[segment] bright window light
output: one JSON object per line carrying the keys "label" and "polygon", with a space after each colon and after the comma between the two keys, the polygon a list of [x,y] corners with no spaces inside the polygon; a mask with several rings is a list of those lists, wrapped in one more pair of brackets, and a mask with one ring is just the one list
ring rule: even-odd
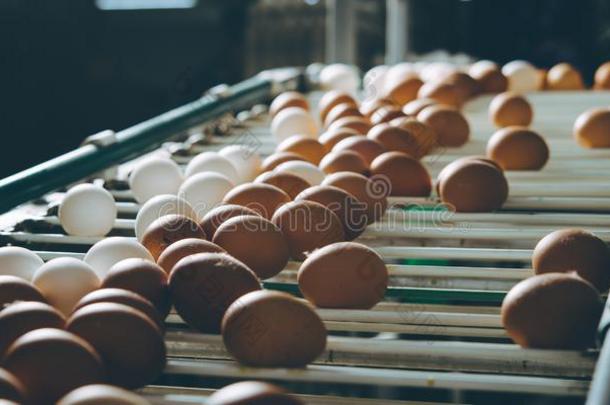
{"label": "bright window light", "polygon": [[198,1],[199,0],[95,0],[96,7],[102,10],[132,10],[155,9],[186,9],[195,7]]}

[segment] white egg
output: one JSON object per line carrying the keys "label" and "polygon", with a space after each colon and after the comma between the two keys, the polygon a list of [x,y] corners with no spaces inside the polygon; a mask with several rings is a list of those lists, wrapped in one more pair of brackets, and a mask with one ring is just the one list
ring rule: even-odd
{"label": "white egg", "polygon": [[364,98],[365,100],[369,100],[378,98],[383,96],[383,92],[385,80],[385,78],[390,68],[385,65],[380,65],[372,68],[366,72],[363,78]]}
{"label": "white egg", "polygon": [[129,176],[129,185],[135,198],[139,203],[143,203],[154,196],[162,194],[176,194],[183,180],[182,172],[179,166],[171,159],[155,157],[152,157],[138,162]]}
{"label": "white egg", "polygon": [[79,387],[70,392],[58,401],[56,405],[149,405],[152,403],[135,393],[123,388],[111,385],[101,384],[92,384]]}
{"label": "white egg", "polygon": [[234,183],[239,183],[239,176],[235,167],[226,157],[222,156],[216,152],[208,151],[199,154],[192,159],[188,164],[185,170],[185,177],[191,176],[194,174],[207,171],[212,172],[216,172],[222,174]]}
{"label": "white egg", "polygon": [[196,221],[198,220],[196,213],[188,202],[182,198],[175,195],[166,194],[153,197],[142,206],[138,212],[135,222],[135,234],[137,239],[141,242],[143,235],[150,224],[159,218],[166,215],[176,214],[185,216]]}
{"label": "white egg", "polygon": [[508,78],[509,84],[509,90],[516,92],[527,92],[540,90],[543,84],[543,76],[539,70],[529,62],[521,60],[515,60],[505,64],[502,68],[502,73]]}
{"label": "white egg", "polygon": [[412,76],[416,76],[419,74],[415,68],[414,64],[406,62],[391,66],[388,70],[385,75],[385,83],[396,83],[403,80],[406,77]]}
{"label": "white egg", "polygon": [[10,275],[22,278],[28,281],[31,281],[36,270],[44,264],[44,261],[35,253],[23,247],[9,246],[0,247],[0,275]]}
{"label": "white egg", "polygon": [[437,81],[442,80],[451,74],[458,70],[453,64],[446,62],[433,62],[424,67],[420,72],[420,77],[424,82],[431,81]]}
{"label": "white egg", "polygon": [[75,306],[83,296],[99,288],[101,282],[99,277],[90,265],[78,259],[65,257],[53,259],[44,264],[35,272],[32,282],[38,288],[49,303],[65,315],[70,315]]}
{"label": "white egg", "polygon": [[111,237],[102,240],[96,243],[89,249],[84,258],[85,262],[90,265],[101,280],[104,279],[108,271],[115,263],[128,258],[140,258],[154,262],[154,259],[147,249],[135,239],[127,237]]}
{"label": "white egg", "polygon": [[480,77],[481,73],[489,69],[497,69],[498,65],[494,62],[489,60],[481,60],[472,64],[468,69],[468,74],[473,77]]}
{"label": "white egg", "polygon": [[287,161],[277,166],[274,170],[276,172],[281,172],[290,173],[302,178],[308,182],[311,186],[318,185],[323,181],[325,174],[319,167],[309,162],[301,161]]}
{"label": "white egg", "polygon": [[226,177],[221,174],[212,172],[202,172],[194,175],[186,179],[179,191],[179,196],[187,201],[193,208],[200,222],[207,212],[218,206],[222,201],[224,197],[235,185]]}
{"label": "white egg", "polygon": [[340,63],[336,63],[325,66],[321,71],[319,79],[322,89],[327,90],[339,90],[347,92],[351,94],[355,94],[359,86],[360,82],[358,70],[353,66]]}
{"label": "white egg", "polygon": [[279,143],[291,136],[296,135],[304,135],[312,138],[317,139],[318,135],[318,128],[315,120],[309,112],[299,107],[290,107],[282,110],[274,117],[271,123],[271,131]]}
{"label": "white egg", "polygon": [[226,146],[219,151],[219,154],[229,160],[236,169],[239,176],[239,183],[248,182],[255,178],[259,174],[262,162],[261,158],[254,148],[244,144],[235,144]]}
{"label": "white egg", "polygon": [[65,195],[59,207],[58,215],[60,223],[67,234],[78,236],[103,236],[112,230],[117,214],[117,209],[115,201],[111,193],[103,188],[92,184],[79,184],[69,189]]}

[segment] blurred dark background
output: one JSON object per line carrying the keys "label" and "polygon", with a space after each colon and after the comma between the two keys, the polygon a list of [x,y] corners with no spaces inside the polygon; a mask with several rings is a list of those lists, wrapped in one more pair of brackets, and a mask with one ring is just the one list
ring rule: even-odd
{"label": "blurred dark background", "polygon": [[[192,7],[181,9],[103,10],[98,7],[104,0],[0,0],[0,88],[1,96],[0,131],[4,153],[0,163],[0,178],[77,147],[86,135],[108,128],[119,130],[197,97],[207,88],[223,82],[232,83],[266,68],[285,65],[301,65],[324,60],[325,2],[312,0],[179,0],[175,3],[192,3]],[[610,2],[603,0],[562,1],[552,0],[411,0],[409,39],[412,52],[423,53],[438,49],[469,54],[503,63],[516,58],[529,60],[543,68],[561,61],[572,62],[590,80],[597,65],[610,58]],[[385,38],[385,1],[353,0],[357,5],[357,62],[363,70],[383,61]],[[130,0],[114,0],[115,5]]]}

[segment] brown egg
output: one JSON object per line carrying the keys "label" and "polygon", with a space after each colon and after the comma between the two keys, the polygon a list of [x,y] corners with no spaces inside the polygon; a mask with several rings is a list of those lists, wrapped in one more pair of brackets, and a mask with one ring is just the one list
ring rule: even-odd
{"label": "brown egg", "polygon": [[377,156],[386,151],[385,147],[379,142],[364,136],[352,136],[352,137],[342,140],[333,147],[333,152],[337,152],[347,150],[358,153],[363,159],[368,166]]}
{"label": "brown egg", "polygon": [[585,86],[580,72],[571,65],[567,63],[559,63],[551,68],[546,75],[546,88],[550,90],[581,90],[585,88]]}
{"label": "brown egg", "polygon": [[321,319],[308,304],[288,294],[274,291],[257,291],[242,296],[229,307],[222,321],[222,330],[223,340],[227,349],[240,364],[257,367],[303,367],[315,360],[326,348],[327,331]]}
{"label": "brown egg", "polygon": [[36,329],[45,328],[54,328],[63,329],[65,325],[65,318],[60,312],[51,306],[40,302],[23,301],[12,304],[0,311],[0,360],[13,342],[26,333]]}
{"label": "brown egg", "polygon": [[327,115],[331,110],[335,106],[343,103],[347,103],[356,104],[356,100],[350,95],[348,93],[337,90],[333,90],[328,92],[323,95],[318,103],[318,108],[321,120],[323,123],[325,120]]}
{"label": "brown egg", "polygon": [[371,98],[373,99],[366,100],[362,103],[360,107],[360,111],[364,117],[370,120],[375,111],[382,107],[392,106],[395,105],[392,101],[384,98]]}
{"label": "brown egg", "polygon": [[490,66],[490,67],[469,72],[477,82],[481,93],[498,93],[505,92],[508,87],[508,79],[504,76],[499,68]]}
{"label": "brown egg", "polygon": [[331,186],[312,186],[301,193],[294,201],[306,200],[315,202],[321,204],[336,214],[343,224],[345,239],[352,240],[362,234],[368,224],[367,217],[367,209],[366,205],[347,192],[337,187]]}
{"label": "brown egg", "polygon": [[523,126],[529,126],[533,119],[533,110],[531,105],[526,98],[518,94],[510,92],[505,92],[494,97],[489,106],[489,115],[490,119],[495,126],[500,128],[514,125]]}
{"label": "brown egg", "polygon": [[385,213],[388,205],[387,197],[390,192],[390,185],[377,177],[370,179],[362,175],[350,172],[339,172],[327,175],[321,185],[328,185],[337,187],[344,190],[353,195],[360,201],[366,204],[367,210],[367,219],[368,225],[381,219]]}
{"label": "brown egg", "polygon": [[224,199],[224,204],[234,204],[244,206],[251,209],[260,215],[267,219],[271,218],[276,210],[284,204],[292,200],[290,196],[278,187],[262,183],[245,183],[234,188],[228,192]]}
{"label": "brown egg", "polygon": [[291,257],[297,260],[303,260],[307,253],[311,252],[316,249],[335,242],[343,241],[345,237],[341,220],[335,213],[324,206],[318,203],[310,201],[295,201],[284,205],[278,209],[272,219],[272,222],[280,228],[288,244]]}
{"label": "brown egg", "polygon": [[515,342],[523,347],[545,349],[570,350],[584,349],[593,346],[599,320],[602,312],[603,304],[596,289],[589,283],[575,276],[555,273],[539,275],[527,278],[513,287],[505,297],[502,306],[502,322],[507,333]]}
{"label": "brown egg", "polygon": [[487,156],[501,166],[503,170],[541,170],[549,159],[549,149],[547,144],[543,137],[537,133],[525,127],[513,126],[509,126],[496,131],[489,140],[487,144]]}
{"label": "brown egg", "polygon": [[101,382],[105,380],[106,374],[101,358],[90,344],[81,338],[73,334],[62,330],[50,328],[32,330],[15,341],[4,358],[3,367],[17,378],[24,386],[28,399],[32,404],[51,405],[67,393],[80,386]]}
{"label": "brown egg", "polygon": [[425,84],[419,89],[418,98],[432,99],[441,104],[448,105],[455,107],[460,107],[464,100],[460,96],[460,94],[456,86],[450,83],[443,81],[430,81]]}
{"label": "brown egg", "polygon": [[479,91],[479,87],[478,82],[474,79],[468,74],[464,72],[458,71],[451,73],[442,80],[453,85],[454,85],[460,100],[465,101],[477,95]]}
{"label": "brown egg", "polygon": [[389,85],[387,93],[385,97],[390,100],[396,105],[401,106],[417,98],[418,92],[424,84],[417,76],[409,76]]}
{"label": "brown egg", "polygon": [[158,265],[149,261],[137,258],[131,258],[120,261],[111,267],[102,283],[101,288],[119,288],[131,291],[142,296],[151,302],[158,311],[162,319],[165,319],[170,309],[171,305],[167,283],[167,273]]}
{"label": "brown egg", "polygon": [[438,138],[434,129],[428,125],[412,117],[404,117],[393,121],[392,120],[391,125],[397,126],[407,131],[414,136],[419,146],[412,156],[419,158],[428,154],[438,147]]}
{"label": "brown egg", "polygon": [[223,315],[231,303],[244,294],[261,288],[258,278],[246,265],[227,254],[217,253],[200,253],[183,258],[175,265],[169,279],[169,284],[173,302],[176,310],[183,320],[192,327],[205,333],[219,333]]}
{"label": "brown egg", "polygon": [[303,135],[294,135],[289,137],[280,143],[277,148],[277,152],[290,152],[295,153],[303,157],[305,160],[317,165],[324,155],[325,154],[325,150],[321,143],[311,137]]}
{"label": "brown egg", "polygon": [[[178,241],[170,245],[159,257],[157,264],[169,275],[175,264],[184,257],[197,253],[225,253],[225,250],[219,246],[209,241],[200,239],[190,238]],[[257,215],[254,211],[253,215]]]}
{"label": "brown egg", "polygon": [[534,271],[538,274],[553,272],[575,272],[581,277],[589,282],[601,292],[606,292],[610,287],[610,249],[605,242],[596,236],[586,231],[578,229],[564,229],[550,233],[540,240],[533,251],[532,264]]}
{"label": "brown egg", "polygon": [[364,174],[368,174],[368,166],[367,164],[360,154],[350,150],[344,150],[342,151],[330,152],[321,160],[319,167],[327,174],[344,171],[353,172]]}
{"label": "brown egg", "polygon": [[17,378],[7,371],[0,368],[0,401],[4,400],[11,401],[15,401],[15,403],[21,403],[25,401],[25,395],[26,397],[25,389],[21,383]]}
{"label": "brown egg", "polygon": [[164,330],[164,323],[157,310],[149,300],[138,294],[124,289],[114,288],[102,288],[88,294],[79,301],[75,307],[74,312],[88,305],[99,303],[114,303],[128,306],[140,311],[153,321],[158,328],[162,331]]}
{"label": "brown egg", "polygon": [[67,326],[68,330],[91,344],[101,356],[107,371],[109,383],[131,389],[142,387],[151,383],[161,375],[166,363],[166,352],[165,343],[161,332],[155,323],[142,312],[126,305],[114,303],[95,303],[84,307],[74,312],[68,321]]}
{"label": "brown egg", "polygon": [[7,275],[0,275],[0,311],[6,306],[16,301],[34,301],[46,303],[46,301],[41,293],[34,285],[19,277]]}
{"label": "brown egg", "polygon": [[452,107],[440,105],[435,105],[424,108],[417,116],[418,120],[430,126],[437,133],[437,141],[440,146],[457,147],[464,145],[468,140],[470,136],[470,126],[462,113],[456,109]]}
{"label": "brown egg", "polygon": [[421,157],[420,145],[415,136],[407,130],[399,127],[384,123],[374,126],[367,135],[367,137],[380,143],[388,151],[396,151],[405,153],[416,158]]}
{"label": "brown egg", "polygon": [[299,399],[290,395],[283,389],[267,383],[256,381],[242,381],[224,387],[218,390],[208,398],[207,405],[261,405],[265,404],[274,405],[304,405]]}
{"label": "brown egg", "polygon": [[[209,239],[213,239],[216,229],[225,221],[233,217],[241,215],[260,215],[255,211],[242,205],[232,204],[224,204],[213,209],[205,215],[200,225],[204,230]],[[200,254],[205,252],[196,252]]]}
{"label": "brown egg", "polygon": [[239,216],[230,219],[223,223],[218,229],[212,241],[222,247],[232,256],[245,264],[261,279],[267,279],[273,277],[283,270],[288,261],[290,253],[282,232],[274,223],[259,216]]}
{"label": "brown egg", "polygon": [[261,165],[261,172],[270,171],[274,169],[282,163],[290,161],[296,160],[303,161],[307,160],[302,156],[293,152],[275,152],[264,159]]}
{"label": "brown egg", "polygon": [[468,156],[459,158],[453,161],[447,165],[439,172],[437,176],[435,190],[436,188],[436,192],[440,197],[440,185],[444,178],[446,174],[452,171],[454,167],[458,166],[464,162],[470,161],[474,160],[489,164],[495,167],[498,171],[503,171],[502,167],[496,162],[490,159],[485,156],[479,156],[475,155],[473,156]]}
{"label": "brown egg", "polygon": [[394,119],[406,116],[405,115],[400,107],[396,106],[386,106],[388,107],[383,107],[377,110],[372,114],[371,119],[371,124],[375,125],[389,122]]}
{"label": "brown egg", "polygon": [[274,99],[269,108],[269,113],[272,118],[280,111],[286,108],[291,107],[299,107],[305,110],[309,110],[309,104],[307,100],[304,95],[298,92],[294,91],[287,91],[279,95]]}
{"label": "brown egg", "polygon": [[338,128],[338,129],[331,131],[330,130],[322,133],[318,139],[319,142],[324,146],[326,153],[330,152],[334,146],[339,142],[344,139],[358,134],[358,132],[353,129],[349,128]]}
{"label": "brown egg", "polygon": [[334,131],[340,129],[346,128],[351,129],[355,131],[359,134],[366,134],[370,129],[372,125],[366,118],[362,117],[355,117],[347,117],[341,118],[334,122],[329,126],[328,131]]}
{"label": "brown egg", "polygon": [[610,62],[605,62],[599,66],[595,73],[594,78],[594,88],[599,90],[606,89],[610,89]]}
{"label": "brown egg", "polygon": [[418,115],[420,111],[429,106],[438,104],[439,103],[435,100],[427,98],[418,98],[404,105],[402,109],[403,113],[408,116],[412,116],[414,117]]}
{"label": "brown egg", "polygon": [[361,117],[362,115],[358,107],[355,103],[343,103],[337,105],[332,108],[326,116],[323,124],[325,128],[328,128],[332,123],[341,118],[346,117],[353,117],[351,116]]}
{"label": "brown egg", "polygon": [[432,187],[432,182],[429,174],[425,167],[416,159],[404,153],[394,151],[392,152],[387,152],[377,157],[371,164],[371,174],[375,176],[385,176],[389,181],[391,185],[390,196],[429,197]]}
{"label": "brown egg", "polygon": [[575,122],[573,130],[573,134],[579,145],[588,148],[610,148],[610,109],[606,108],[594,108],[580,114]]}
{"label": "brown egg", "polygon": [[171,244],[179,240],[189,238],[198,238],[205,239],[206,236],[202,228],[193,220],[182,215],[165,215],[154,221],[147,229],[142,238],[141,244],[147,248],[156,261],[161,253]]}
{"label": "brown egg", "polygon": [[74,390],[69,393],[60,400],[56,405],[150,405],[149,401],[128,390],[114,386],[102,384],[94,384],[81,387]]}
{"label": "brown egg", "polygon": [[476,160],[466,160],[449,168],[444,174],[439,186],[440,196],[443,202],[450,205],[456,212],[490,212],[501,208],[508,196],[508,183],[502,171],[490,164]]}
{"label": "brown egg", "polygon": [[281,189],[293,199],[303,190],[310,186],[308,182],[302,178],[294,174],[286,172],[265,172],[258,176],[254,181],[272,185]]}
{"label": "brown egg", "polygon": [[312,253],[302,264],[298,272],[298,280],[299,288],[305,298],[318,307],[325,308],[360,309],[370,309],[383,299],[388,283],[388,271],[382,259],[376,252],[364,245],[352,242],[342,242],[327,246]]}

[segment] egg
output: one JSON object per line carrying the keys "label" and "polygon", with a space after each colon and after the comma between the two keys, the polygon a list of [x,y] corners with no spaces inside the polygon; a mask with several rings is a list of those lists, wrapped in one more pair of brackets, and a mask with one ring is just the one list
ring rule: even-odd
{"label": "egg", "polygon": [[195,238],[206,239],[206,235],[198,223],[184,216],[172,214],[164,216],[154,221],[147,229],[142,239],[142,244],[151,254],[155,262],[161,253],[171,244],[179,240],[189,238]]}
{"label": "egg", "polygon": [[101,286],[103,288],[119,288],[133,292],[143,297],[151,302],[155,307],[163,320],[169,312],[171,305],[167,284],[167,274],[160,266],[147,260],[136,258],[129,258],[116,263],[109,270]]}
{"label": "egg", "polygon": [[189,177],[197,173],[206,172],[215,172],[223,175],[233,183],[237,185],[241,180],[235,167],[227,158],[220,155],[216,152],[207,151],[199,154],[192,159],[187,165],[185,171],[185,176]]}
{"label": "egg", "polygon": [[605,62],[599,66],[595,73],[594,78],[594,88],[600,90],[604,89],[605,90],[610,89],[610,62]]}
{"label": "egg", "polygon": [[325,154],[325,150],[321,143],[314,139],[301,135],[294,135],[287,138],[277,146],[277,152],[291,152],[303,157],[307,161],[317,165]]}
{"label": "egg", "polygon": [[138,162],[131,172],[128,179],[130,188],[137,202],[142,204],[154,196],[162,194],[176,194],[183,181],[183,175],[179,166],[169,158],[151,157]]}
{"label": "egg", "polygon": [[311,185],[315,185],[319,184],[323,181],[324,177],[324,173],[319,167],[308,162],[293,161],[289,161],[281,164],[273,171],[280,173],[284,172],[292,174],[302,178]]}
{"label": "egg", "polygon": [[348,128],[339,128],[332,131],[327,131],[320,135],[318,140],[323,146],[326,153],[330,152],[334,146],[339,142],[344,139],[358,134],[358,132],[352,129]]}
{"label": "egg", "polygon": [[208,405],[235,405],[262,404],[285,405],[304,405],[299,399],[290,395],[284,390],[276,386],[264,382],[254,381],[242,381],[224,387],[213,393],[208,399]]}
{"label": "egg", "polygon": [[523,347],[530,348],[562,350],[576,350],[588,348],[594,345],[598,323],[601,316],[603,305],[598,292],[591,284],[575,276],[555,273],[538,275],[525,279],[513,287],[504,298],[501,311],[502,322],[507,333],[515,342]]}
{"label": "egg", "polygon": [[431,194],[432,182],[429,174],[426,168],[416,159],[407,154],[400,152],[395,151],[391,152],[387,152],[377,157],[371,164],[371,174],[375,176],[385,176],[391,184],[390,196],[427,197]]}
{"label": "egg", "polygon": [[460,107],[464,100],[462,99],[456,86],[450,83],[443,81],[431,81],[424,84],[419,90],[417,96],[419,98],[425,98],[434,100],[438,103],[455,107]]}
{"label": "egg", "polygon": [[469,140],[470,134],[470,127],[468,122],[462,113],[456,109],[452,107],[440,105],[435,105],[424,108],[417,116],[417,119],[432,128],[437,135],[437,141],[440,146],[453,147],[458,147],[463,145]]}
{"label": "egg", "polygon": [[390,106],[394,106],[395,104],[394,102],[385,98],[375,98],[369,99],[363,101],[360,107],[360,112],[365,118],[370,120],[372,115],[380,108]]}
{"label": "egg", "polygon": [[356,152],[363,158],[368,166],[379,155],[386,151],[386,148],[379,142],[365,136],[354,136],[343,140],[336,144],[333,148],[333,152],[345,151],[346,150]]}
{"label": "egg", "polygon": [[510,92],[505,92],[494,97],[491,102],[489,108],[489,115],[490,119],[495,126],[501,128],[513,125],[524,126],[529,126],[533,119],[533,108],[526,98],[518,94]]}
{"label": "egg", "polygon": [[295,201],[310,201],[318,203],[324,206],[337,215],[343,226],[344,235],[347,240],[351,240],[356,238],[363,233],[368,224],[367,211],[367,206],[351,194],[342,189],[332,186],[313,186],[300,193],[295,199]]}
{"label": "egg", "polygon": [[4,356],[11,345],[20,337],[26,333],[36,329],[47,328],[52,328],[63,329],[65,326],[65,316],[52,306],[39,302],[31,302],[25,301],[12,304],[0,311],[0,330],[2,330],[2,334],[0,334],[0,359]]}
{"label": "egg", "polygon": [[330,90],[333,89],[344,91],[351,94],[356,92],[360,83],[359,74],[355,67],[346,64],[338,63],[334,63],[326,66],[321,70],[319,78],[320,84],[322,89]]}
{"label": "egg", "polygon": [[307,161],[304,157],[293,152],[275,152],[264,159],[261,168],[261,173],[273,170],[280,164],[289,161],[295,160],[302,161]]}
{"label": "egg", "polygon": [[305,96],[299,92],[293,91],[288,91],[282,93],[275,97],[270,105],[269,109],[269,113],[272,118],[284,109],[291,107],[297,107],[301,108],[305,110],[309,110],[309,104]]}
{"label": "egg", "polygon": [[325,93],[320,99],[318,103],[318,108],[321,122],[324,122],[329,112],[336,106],[340,104],[346,103],[356,105],[356,101],[353,96],[343,91],[336,90],[332,90]]}
{"label": "egg", "polygon": [[105,380],[105,371],[101,359],[93,347],[83,339],[71,333],[58,329],[45,328],[34,330],[23,335],[14,342],[4,358],[3,367],[17,378],[23,385],[27,394],[27,399],[34,404],[53,404],[66,394],[74,389],[82,386],[101,382]]}
{"label": "egg", "polygon": [[404,105],[402,109],[403,113],[408,116],[412,116],[414,117],[418,115],[420,111],[429,106],[438,104],[437,100],[426,98],[419,98]]}
{"label": "egg", "polygon": [[328,128],[332,123],[339,119],[344,117],[348,117],[352,116],[361,117],[362,115],[357,105],[349,103],[344,103],[334,106],[327,115],[324,121],[324,128]]}
{"label": "egg", "polygon": [[390,185],[382,179],[376,178],[370,179],[360,174],[349,172],[338,172],[327,176],[321,185],[328,185],[337,187],[349,193],[365,204],[367,208],[367,219],[368,225],[381,219],[385,213],[388,205],[387,197],[390,192]]}
{"label": "egg", "polygon": [[185,216],[191,219],[197,220],[197,216],[190,204],[184,199],[174,195],[160,195],[152,198],[145,203],[139,210],[135,220],[135,224],[134,228],[137,239],[140,241],[149,225],[157,219],[165,215],[176,214]]}
{"label": "egg", "polygon": [[[268,184],[260,183],[247,183],[236,187],[227,194],[223,202],[226,204],[231,204],[240,205],[251,209],[260,215],[266,218],[271,218],[275,211],[283,204],[291,200],[289,196],[282,190],[277,187]],[[284,165],[291,163],[301,163],[305,164],[307,162],[286,162],[276,168],[276,170]]]}
{"label": "egg", "polygon": [[497,70],[499,67],[495,62],[488,60],[479,60],[468,67],[468,74],[472,77],[478,76],[482,73],[488,70],[493,69]]}
{"label": "egg", "polygon": [[479,91],[479,83],[468,74],[464,72],[458,71],[454,71],[447,76],[441,81],[448,83],[454,86],[455,93],[457,94],[459,100],[463,102],[468,100],[477,95]]}
{"label": "egg", "polygon": [[117,214],[117,209],[115,201],[111,193],[101,187],[90,184],[80,184],[69,189],[63,198],[60,204],[58,213],[59,221],[62,227],[67,234],[77,236],[103,236],[110,232],[114,225]]}
{"label": "egg", "polygon": [[518,60],[510,61],[502,67],[502,73],[508,78],[508,90],[519,93],[537,91],[542,89],[543,85],[543,77],[536,67],[526,61]]}
{"label": "egg", "polygon": [[434,129],[430,126],[412,117],[404,117],[390,122],[390,125],[395,126],[407,131],[409,133],[417,140],[417,149],[412,151],[412,156],[419,158],[428,154],[438,147],[438,136]]}
{"label": "egg", "polygon": [[391,100],[396,106],[401,106],[417,98],[418,92],[424,84],[422,80],[415,75],[411,74],[412,75],[406,75],[399,79],[391,82],[387,80],[385,88],[384,98]]}
{"label": "egg", "polygon": [[274,224],[268,220],[259,216],[252,216],[244,215],[229,219],[219,226],[214,236],[213,242],[225,249],[230,255],[244,263],[261,279],[267,279],[273,277],[283,270],[289,260],[289,250],[281,230]]}
{"label": "egg", "polygon": [[367,135],[367,137],[381,144],[388,151],[397,151],[402,152],[414,157],[419,158],[421,155],[420,144],[417,138],[409,131],[400,127],[389,125],[391,124],[378,124],[371,129]]}
{"label": "egg", "polygon": [[475,159],[463,161],[444,171],[442,180],[439,186],[441,200],[457,212],[489,212],[497,210],[502,207],[508,196],[508,183],[502,171],[492,165]]}
{"label": "egg", "polygon": [[8,401],[14,401],[15,404],[24,402],[26,396],[25,389],[21,382],[13,375],[4,369],[0,368],[0,398],[7,401],[5,405],[11,405],[14,403]]}
{"label": "egg", "polygon": [[281,111],[272,119],[271,126],[271,132],[278,142],[280,142],[289,137],[296,134],[300,134],[306,136],[316,139],[318,135],[318,128],[316,122],[309,112],[297,107],[289,107]]}
{"label": "egg", "polygon": [[610,148],[610,109],[606,108],[595,108],[586,111],[578,116],[574,124],[573,135],[580,146],[588,148]]}
{"label": "egg", "polygon": [[23,247],[11,246],[0,247],[0,275],[10,275],[19,277],[30,282],[37,269],[43,265],[44,261],[35,253]]}
{"label": "egg", "polygon": [[452,63],[441,61],[423,64],[419,70],[419,74],[422,80],[426,82],[436,81],[443,80],[449,75],[458,70]]}
{"label": "egg", "polygon": [[222,319],[226,310],[236,299],[249,292],[261,289],[260,283],[254,272],[241,262],[227,254],[217,253],[199,253],[181,259],[175,266],[169,278],[169,285],[173,303],[178,313],[183,320],[192,327],[204,333],[219,333]]}
{"label": "egg", "polygon": [[377,124],[389,122],[395,118],[404,117],[405,115],[400,107],[394,105],[382,107],[376,110],[371,116],[370,120],[372,125],[377,125]]}
{"label": "egg", "polygon": [[498,163],[491,159],[484,156],[480,156],[474,155],[472,156],[467,156],[459,158],[453,161],[447,165],[438,173],[436,183],[436,192],[440,197],[440,184],[443,180],[447,173],[450,173],[454,167],[458,166],[466,162],[474,160],[491,165],[500,171],[503,171],[502,167]]}
{"label": "egg", "polygon": [[567,63],[560,63],[550,68],[546,76],[546,87],[550,90],[583,90],[585,87],[582,77],[579,71],[571,65]]}
{"label": "egg", "polygon": [[221,174],[212,172],[198,173],[186,179],[179,191],[178,196],[188,202],[196,214],[197,218],[202,219],[205,214],[220,204],[229,191],[235,186],[227,177]]}
{"label": "egg", "polygon": [[589,282],[601,292],[606,292],[610,287],[610,249],[604,241],[590,232],[578,229],[564,229],[550,233],[540,240],[534,249],[532,257],[532,264],[534,271],[538,274],[553,272],[573,272]]}
{"label": "egg", "polygon": [[148,405],[151,403],[134,393],[116,386],[100,384],[93,384],[77,388],[69,393],[58,401],[57,405]]}
{"label": "egg", "polygon": [[474,69],[469,70],[469,74],[477,81],[479,89],[483,93],[500,93],[506,91],[508,87],[508,80],[497,66],[490,66],[486,68]]}
{"label": "egg", "polygon": [[510,126],[496,131],[489,140],[487,144],[487,156],[492,160],[496,162],[505,170],[541,170],[545,165],[549,158],[549,148],[544,138],[536,132],[525,127],[515,126]]}
{"label": "egg", "polygon": [[33,277],[32,282],[40,291],[48,302],[65,315],[69,315],[78,301],[85,295],[100,287],[100,278],[93,268],[87,263],[77,259],[65,257],[53,259],[47,262],[37,270]]}
{"label": "egg", "polygon": [[369,167],[361,155],[353,151],[347,150],[330,152],[321,160],[319,167],[327,174],[344,171],[353,172],[366,175],[368,172]]}
{"label": "egg", "polygon": [[302,191],[310,186],[310,185],[307,181],[300,177],[291,173],[285,172],[277,172],[273,171],[263,173],[256,178],[254,182],[268,184],[274,186],[282,190],[292,199]]}
{"label": "egg", "polygon": [[365,99],[370,99],[374,98],[379,97],[382,92],[384,88],[385,79],[390,67],[383,65],[378,65],[368,70],[363,77],[362,82],[364,90]]}
{"label": "egg", "polygon": [[340,129],[347,128],[351,129],[355,131],[359,134],[366,134],[371,127],[372,126],[368,119],[362,117],[358,117],[353,116],[349,117],[344,117],[337,120],[331,124],[328,128],[329,131],[332,131]]}
{"label": "egg", "polygon": [[299,288],[305,298],[317,307],[326,308],[357,309],[370,309],[383,299],[387,288],[389,276],[386,266],[382,259],[375,251],[364,245],[352,242],[342,242],[326,246],[317,250],[307,257],[300,267],[297,277]]}
{"label": "egg", "polygon": [[343,241],[345,237],[343,228],[343,224],[338,216],[330,210],[321,204],[310,201],[296,201],[285,204],[276,211],[271,221],[281,229],[288,244],[291,257],[297,260],[303,260],[306,254],[318,248],[334,242]]}
{"label": "egg", "polygon": [[[245,182],[250,181],[257,176],[260,171],[261,163],[261,157],[254,147],[251,147],[244,144],[233,144],[224,147],[217,153],[226,158],[233,164],[236,169],[240,179],[240,182]],[[256,140],[250,141],[255,145],[260,144],[260,141]]]}
{"label": "egg", "polygon": [[236,204],[226,204],[215,208],[208,213],[200,224],[209,239],[212,239],[218,227],[227,220],[236,216],[245,215],[259,215],[257,212],[250,208]]}
{"label": "egg", "polygon": [[417,76],[417,71],[413,63],[406,62],[402,62],[394,65],[389,68],[385,76],[385,83],[394,83],[399,81],[407,77]]}
{"label": "egg", "polygon": [[115,263],[128,258],[140,258],[154,262],[154,259],[147,249],[137,241],[126,237],[110,237],[102,240],[93,245],[86,254],[83,260],[93,268],[100,280],[104,279],[108,271]]}
{"label": "egg", "polygon": [[17,301],[33,301],[46,303],[46,301],[41,293],[37,288],[27,281],[19,277],[7,275],[0,275],[0,310],[6,306]]}

